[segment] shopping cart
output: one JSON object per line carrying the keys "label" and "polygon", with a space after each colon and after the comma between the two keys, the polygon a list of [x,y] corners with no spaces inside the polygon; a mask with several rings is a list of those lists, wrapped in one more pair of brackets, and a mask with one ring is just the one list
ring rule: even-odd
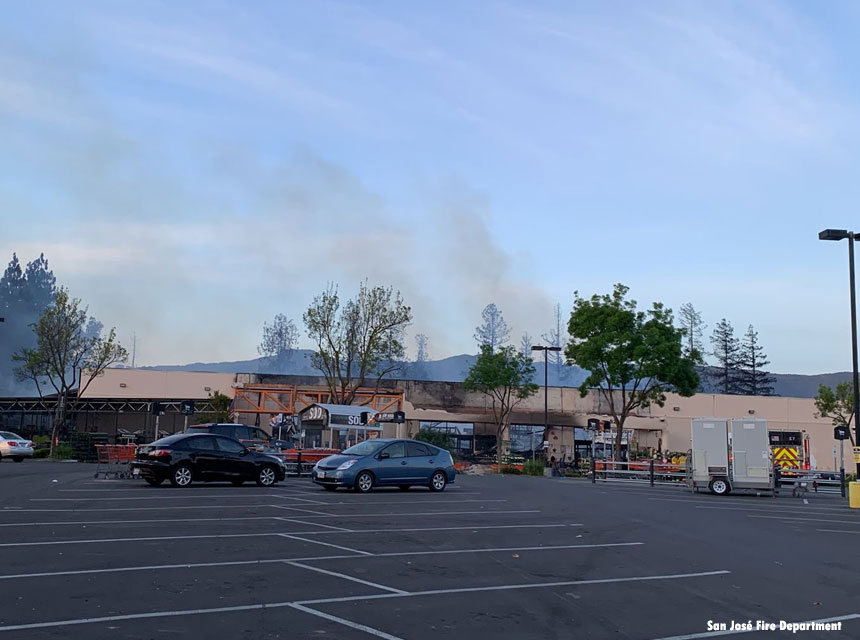
{"label": "shopping cart", "polygon": [[122,445],[95,445],[97,453],[97,469],[94,475],[95,478],[127,479],[132,477],[129,463],[135,458],[136,445],[132,444],[124,444]]}

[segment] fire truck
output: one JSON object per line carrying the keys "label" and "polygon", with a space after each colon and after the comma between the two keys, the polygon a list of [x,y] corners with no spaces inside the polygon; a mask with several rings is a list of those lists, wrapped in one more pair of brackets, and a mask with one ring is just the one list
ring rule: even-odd
{"label": "fire truck", "polygon": [[779,467],[783,473],[790,473],[811,468],[809,435],[804,430],[798,431],[768,430],[768,435],[774,466]]}

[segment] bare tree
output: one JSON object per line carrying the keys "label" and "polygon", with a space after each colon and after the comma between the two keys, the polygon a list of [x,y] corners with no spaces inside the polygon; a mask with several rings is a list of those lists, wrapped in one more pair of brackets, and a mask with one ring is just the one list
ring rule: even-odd
{"label": "bare tree", "polygon": [[298,343],[299,333],[293,321],[282,314],[277,314],[271,324],[263,323],[263,337],[258,349],[259,354],[268,358],[270,368],[281,371],[285,365],[289,362]]}
{"label": "bare tree", "polygon": [[368,378],[374,378],[377,390],[383,377],[400,368],[404,357],[403,331],[412,319],[411,308],[403,304],[400,293],[381,286],[369,287],[365,281],[361,286],[355,299],[348,300],[342,307],[336,286],[332,285],[315,298],[303,316],[309,337],[317,344],[311,363],[324,375],[333,403],[350,404],[355,400],[358,390],[366,384]]}
{"label": "bare tree", "polygon": [[561,306],[558,302],[554,307],[554,323],[553,327],[549,332],[542,335],[542,338],[548,346],[560,348],[562,350],[557,352],[549,351],[545,354],[548,359],[548,364],[554,368],[556,375],[556,381],[558,385],[567,377],[568,371],[566,367],[563,352],[567,344],[566,335],[566,327],[562,315]]}
{"label": "bare tree", "polygon": [[100,333],[92,335],[96,325],[88,322],[87,308],[81,308],[79,299],[70,298],[67,290],[61,287],[57,290],[53,303],[45,309],[33,327],[36,338],[36,348],[23,348],[12,357],[17,364],[16,373],[19,380],[28,380],[34,382],[41,398],[46,385],[56,392],[57,402],[52,421],[51,453],[57,442],[60,428],[64,425],[68,415],[75,412],[79,402],[93,380],[112,364],[127,361],[127,351],[116,341],[116,331],[112,328],[104,338]]}
{"label": "bare tree", "polygon": [[502,315],[502,313],[497,307],[495,303],[490,303],[484,309],[482,313],[483,324],[477,327],[474,336],[479,346],[487,345],[493,350],[505,344],[510,336],[510,331]]}
{"label": "bare tree", "polygon": [[528,332],[524,332],[521,338],[520,350],[523,356],[530,359],[532,358],[532,352],[531,348],[534,343],[532,338]]}
{"label": "bare tree", "polygon": [[417,334],[415,338],[416,340],[417,348],[416,363],[422,363],[429,361],[428,344],[428,337],[424,334]]}

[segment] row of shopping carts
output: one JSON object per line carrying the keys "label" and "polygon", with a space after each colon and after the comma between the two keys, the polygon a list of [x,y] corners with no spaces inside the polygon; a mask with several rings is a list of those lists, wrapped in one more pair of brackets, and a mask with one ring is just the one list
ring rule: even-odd
{"label": "row of shopping carts", "polygon": [[127,479],[132,477],[130,462],[134,460],[137,447],[135,444],[121,444],[117,445],[103,444],[96,444],[95,447],[97,454],[97,468],[94,476],[97,480],[100,477],[107,479]]}

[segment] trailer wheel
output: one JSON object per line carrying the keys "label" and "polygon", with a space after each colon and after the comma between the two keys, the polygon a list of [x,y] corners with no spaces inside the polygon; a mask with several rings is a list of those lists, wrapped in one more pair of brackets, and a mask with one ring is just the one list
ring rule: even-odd
{"label": "trailer wheel", "polygon": [[714,478],[709,484],[709,489],[712,494],[717,495],[727,495],[730,491],[730,486],[727,480],[723,478]]}

